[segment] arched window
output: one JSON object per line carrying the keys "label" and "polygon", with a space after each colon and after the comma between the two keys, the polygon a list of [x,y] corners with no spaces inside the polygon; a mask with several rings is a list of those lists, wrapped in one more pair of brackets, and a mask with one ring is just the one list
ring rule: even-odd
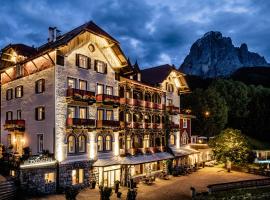
{"label": "arched window", "polygon": [[98,151],[103,151],[103,137],[102,136],[98,136],[98,145],[97,143],[98,147]]}
{"label": "arched window", "polygon": [[170,136],[170,145],[175,145],[175,137],[172,133]]}
{"label": "arched window", "polygon": [[111,144],[112,140],[111,142],[111,136],[107,135],[105,139],[106,139],[105,142],[105,150],[109,151],[112,150],[112,145]]}
{"label": "arched window", "polygon": [[75,153],[75,137],[72,135],[71,134],[68,138],[68,153]]}
{"label": "arched window", "polygon": [[86,137],[84,135],[80,135],[78,138],[78,150],[80,153],[85,152],[86,152]]}

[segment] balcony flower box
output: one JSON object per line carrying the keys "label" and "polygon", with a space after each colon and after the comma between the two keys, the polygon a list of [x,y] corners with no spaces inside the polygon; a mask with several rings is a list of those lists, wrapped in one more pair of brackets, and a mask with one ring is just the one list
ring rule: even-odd
{"label": "balcony flower box", "polygon": [[68,88],[67,92],[67,96],[68,98],[72,98],[74,101],[78,101],[87,102],[88,104],[92,104],[95,103],[96,99],[95,97],[95,93],[90,91],[83,90],[71,88]]}
{"label": "balcony flower box", "polygon": [[67,118],[67,126],[94,126],[95,124],[95,120],[93,119],[88,119],[72,118]]}
{"label": "balcony flower box", "polygon": [[24,131],[25,129],[25,120],[6,120],[4,125],[4,129],[7,130],[11,131],[13,130]]}

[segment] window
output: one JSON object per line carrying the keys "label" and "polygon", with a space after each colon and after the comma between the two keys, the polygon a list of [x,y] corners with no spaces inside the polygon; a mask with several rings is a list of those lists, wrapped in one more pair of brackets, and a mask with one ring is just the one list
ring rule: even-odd
{"label": "window", "polygon": [[82,90],[87,90],[87,81],[79,80],[79,89]]}
{"label": "window", "polygon": [[22,77],[23,75],[23,66],[21,65],[17,65],[16,68],[16,78]]}
{"label": "window", "polygon": [[104,110],[100,109],[98,109],[97,116],[98,114],[97,119],[98,120],[103,120],[103,116]]}
{"label": "window", "polygon": [[113,120],[113,111],[111,110],[107,110],[106,113],[106,120]]}
{"label": "window", "polygon": [[86,56],[80,54],[76,54],[76,66],[86,69],[90,68],[91,61],[90,58],[89,58]]}
{"label": "window", "polygon": [[187,128],[187,119],[185,118],[183,118],[183,128]]}
{"label": "window", "polygon": [[174,135],[170,135],[170,143],[171,145],[175,145],[175,136]]}
{"label": "window", "polygon": [[39,93],[43,93],[45,90],[45,79],[40,79],[36,81],[35,84],[35,90],[37,94]]}
{"label": "window", "polygon": [[11,88],[12,89],[8,89],[6,92],[6,100],[11,100],[13,97],[13,89]]}
{"label": "window", "polygon": [[86,119],[87,117],[87,108],[84,108],[80,107],[79,110],[79,118],[82,119]]}
{"label": "window", "polygon": [[104,85],[100,84],[97,84],[97,94],[101,94],[105,93],[103,92],[104,90]]}
{"label": "window", "polygon": [[12,111],[8,111],[7,113],[6,111],[6,120],[12,120],[13,119],[13,115]]}
{"label": "window", "polygon": [[76,169],[72,170],[72,185],[80,184],[83,183],[84,177],[84,170],[82,169]]}
{"label": "window", "polygon": [[21,120],[22,118],[21,110],[17,110],[17,120]]}
{"label": "window", "polygon": [[45,173],[44,176],[45,183],[51,183],[55,182],[55,173],[53,172],[49,173]]}
{"label": "window", "polygon": [[86,150],[86,137],[84,135],[80,135],[78,138],[78,145],[79,149],[78,149],[80,153],[87,151]]}
{"label": "window", "polygon": [[168,101],[168,105],[172,105],[173,104],[172,99],[170,99],[166,100]]}
{"label": "window", "polygon": [[98,136],[98,145],[97,143],[98,147],[98,151],[103,151],[103,137],[102,136]]}
{"label": "window", "polygon": [[40,121],[45,119],[45,107],[37,107],[35,110],[35,114],[36,120]]}
{"label": "window", "polygon": [[113,95],[113,87],[109,86],[107,86],[106,89],[106,94],[109,95]]}
{"label": "window", "polygon": [[144,137],[143,144],[143,148],[145,148],[149,147],[149,135],[145,135]]}
{"label": "window", "polygon": [[68,138],[68,153],[75,153],[75,137],[72,135],[71,134]]}
{"label": "window", "polygon": [[68,78],[68,87],[70,88],[74,88],[75,90],[76,86],[76,79],[72,78]]}
{"label": "window", "polygon": [[173,92],[174,90],[174,86],[172,84],[168,84],[167,87],[167,91],[169,92]]}
{"label": "window", "polygon": [[65,57],[62,55],[57,54],[56,59],[56,64],[59,65],[64,66],[65,62]]}
{"label": "window", "polygon": [[99,72],[100,73],[107,73],[107,64],[104,62],[97,60],[95,60],[95,71]]}
{"label": "window", "polygon": [[23,95],[23,86],[17,86],[15,89],[15,98],[21,98]]}
{"label": "window", "polygon": [[38,142],[37,140],[38,147],[37,145],[37,151],[38,153],[42,153],[43,151],[43,142],[44,144],[43,138],[43,134],[38,134],[37,137]]}
{"label": "window", "polygon": [[111,136],[107,135],[106,138],[106,139],[105,143],[106,141],[105,146],[105,150],[110,151],[111,149]]}
{"label": "window", "polygon": [[130,149],[131,147],[131,137],[129,136],[127,136],[127,142],[126,146],[127,144],[127,149]]}
{"label": "window", "polygon": [[76,118],[76,107],[72,106],[69,106],[68,109],[68,118]]}

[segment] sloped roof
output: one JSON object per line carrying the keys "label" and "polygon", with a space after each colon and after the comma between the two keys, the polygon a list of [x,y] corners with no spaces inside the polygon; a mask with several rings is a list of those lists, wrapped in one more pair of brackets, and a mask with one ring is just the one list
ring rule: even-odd
{"label": "sloped roof", "polygon": [[23,56],[28,57],[37,53],[37,52],[36,48],[28,46],[29,45],[21,44],[10,44],[4,48],[3,51],[4,51],[11,48],[18,54]]}
{"label": "sloped roof", "polygon": [[142,82],[144,82],[151,85],[158,85],[158,84],[163,82],[163,80],[165,80],[172,70],[174,70],[179,71],[175,69],[175,67],[168,64],[163,64],[165,65],[162,65],[154,67],[141,70]]}

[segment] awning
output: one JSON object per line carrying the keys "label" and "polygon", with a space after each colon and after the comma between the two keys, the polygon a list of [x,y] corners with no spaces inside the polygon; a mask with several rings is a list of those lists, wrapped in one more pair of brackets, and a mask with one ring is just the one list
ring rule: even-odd
{"label": "awning", "polygon": [[187,147],[188,146],[184,146],[179,148],[174,147],[170,147],[175,157],[181,157],[193,154],[196,154],[200,153],[200,152],[194,149]]}
{"label": "awning", "polygon": [[138,164],[147,163],[164,160],[175,158],[170,154],[166,152],[160,152],[162,153],[147,154],[143,155],[131,156],[122,157],[118,156],[114,156],[110,158],[100,158],[92,165],[97,167],[97,166],[101,167],[102,166],[121,165],[134,165]]}

